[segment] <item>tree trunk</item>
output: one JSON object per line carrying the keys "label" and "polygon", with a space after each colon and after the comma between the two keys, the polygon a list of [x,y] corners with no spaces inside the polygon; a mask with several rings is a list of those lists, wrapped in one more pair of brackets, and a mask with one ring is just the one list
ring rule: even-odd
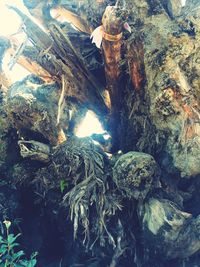
{"label": "tree trunk", "polygon": [[[47,235],[55,248],[51,228],[56,229],[56,245],[60,242],[64,249],[55,255],[53,263],[55,267],[62,262],[63,266],[74,266],[80,264],[87,266],[117,266],[124,267],[129,265],[139,267],[196,266],[200,265],[200,257],[196,254],[200,249],[199,205],[200,145],[199,107],[200,97],[200,65],[199,61],[200,45],[200,1],[187,1],[183,8],[179,0],[135,0],[113,1],[109,0],[61,1],[23,1],[32,14],[43,26],[45,30],[40,29],[33,20],[16,8],[11,7],[23,20],[26,35],[32,46],[28,43],[20,44],[13,39],[1,38],[0,43],[0,64],[6,51],[12,55],[12,64],[19,63],[33,74],[10,86],[10,82],[2,68],[0,70],[1,97],[0,156],[0,172],[7,186],[14,185],[20,194],[24,191],[30,192],[30,196],[24,195],[31,202],[37,219],[44,227],[38,235],[39,266],[47,266],[49,249],[46,243]],[[104,143],[94,144],[94,136],[80,139],[75,136],[76,129],[88,109],[92,110],[98,117],[107,132],[111,135],[112,145],[110,151]],[[103,40],[99,51],[90,40],[90,34],[94,29],[98,33],[97,40]],[[131,33],[126,31],[128,23],[131,28]]]}

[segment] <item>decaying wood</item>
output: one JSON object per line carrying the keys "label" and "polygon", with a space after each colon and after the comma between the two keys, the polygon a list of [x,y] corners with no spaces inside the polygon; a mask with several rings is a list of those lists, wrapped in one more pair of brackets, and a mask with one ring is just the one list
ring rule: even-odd
{"label": "decaying wood", "polygon": [[[48,82],[52,82],[55,78],[56,77],[52,77],[49,72],[40,65],[35,61],[34,62],[33,58],[28,58],[26,55],[26,57],[22,54],[18,56],[16,62],[24,68],[29,72],[36,75],[40,77],[45,81]],[[12,48],[8,50],[8,52],[12,58],[15,54],[15,50]],[[13,43],[12,43],[13,45],[15,44]]]}
{"label": "decaying wood", "polygon": [[53,15],[53,17],[57,20],[61,22],[63,22],[67,21],[69,23],[74,25],[78,30],[89,34],[91,33],[91,29],[87,24],[81,17],[66,9],[62,7],[57,7],[52,9]]}
{"label": "decaying wood", "polygon": [[[103,96],[103,89],[87,69],[84,62],[82,58],[73,47],[70,41],[66,35],[64,35],[60,27],[55,24],[50,24],[50,31],[51,35],[55,42],[54,46],[56,52],[62,60],[58,60],[63,69],[63,74],[69,79],[69,83],[74,85],[70,88],[68,88],[67,95],[76,98],[81,102],[88,106],[88,108],[93,109],[97,115],[102,115],[107,113],[107,107],[105,104]],[[64,46],[62,45],[64,42]]]}
{"label": "decaying wood", "polygon": [[48,35],[35,23],[26,15],[17,8],[15,7],[10,6],[10,9],[16,12],[21,18],[25,26],[25,31],[29,39],[39,51],[47,49],[50,49],[52,46],[52,41]]}
{"label": "decaying wood", "polygon": [[42,161],[40,162],[48,163],[50,160],[50,147],[47,145],[33,140],[29,141],[22,140],[18,141],[18,142],[20,149],[20,153],[23,158],[30,158],[33,160]]}
{"label": "decaying wood", "polygon": [[129,153],[122,155],[117,161],[113,169],[113,179],[117,186],[122,192],[126,197],[133,198],[137,200],[144,200],[149,192],[153,189],[159,186],[159,169],[153,157],[147,154],[139,152],[129,152]]}
{"label": "decaying wood", "polygon": [[102,18],[102,25],[103,35],[102,46],[104,58],[107,89],[110,96],[111,108],[109,120],[110,129],[115,143],[113,143],[113,149],[116,150],[119,143],[119,136],[120,128],[119,130],[120,120],[121,102],[123,93],[122,76],[121,63],[122,57],[121,53],[122,45],[122,31],[124,22],[123,17],[120,10],[117,6],[108,6],[106,9],[104,14]]}
{"label": "decaying wood", "polygon": [[[42,72],[43,77],[48,80],[49,74],[55,79],[59,80],[63,74],[68,82],[68,87],[66,92],[66,96],[71,97],[75,97],[81,104],[85,104],[88,108],[93,110],[99,116],[106,115],[108,109],[104,101],[103,92],[103,88],[95,78],[91,75],[86,66],[82,57],[74,48],[66,34],[65,35],[59,25],[55,23],[51,23],[49,26],[49,31],[52,38],[38,28],[38,26],[19,10],[13,8],[26,22],[26,32],[28,37],[35,45],[35,46],[40,53],[35,59],[36,63],[27,64],[28,58],[27,60],[21,59],[26,68],[33,69],[35,73]],[[39,68],[37,64],[41,65],[43,67]]]}
{"label": "decaying wood", "polygon": [[[195,42],[194,38],[190,35],[182,33],[178,37],[174,37],[170,27],[167,36],[162,27],[166,27],[171,24],[171,27],[176,31],[178,26],[174,23],[172,24],[164,15],[158,15],[158,19],[162,19],[162,26],[156,22],[148,29],[149,31],[145,40],[145,52],[144,57],[146,74],[148,83],[147,88],[151,103],[150,109],[152,121],[158,129],[171,132],[168,140],[166,149],[173,159],[174,165],[181,172],[182,176],[189,176],[196,175],[200,171],[198,167],[199,157],[196,149],[199,147],[199,117],[200,115],[198,105],[199,100],[196,93],[196,86],[192,85],[192,81],[190,82],[187,77],[191,70],[192,66],[190,62],[194,56],[194,52]],[[161,41],[157,42],[155,41],[158,35]],[[152,39],[153,43],[148,43],[148,38]],[[169,44],[172,49],[167,49]],[[191,90],[191,85],[193,88],[193,93]],[[185,62],[188,62],[184,68]],[[196,33],[197,37],[198,39],[198,33]]]}
{"label": "decaying wood", "polygon": [[31,4],[26,1],[24,1],[24,3],[29,10],[30,14],[35,18],[47,29],[48,29],[48,23],[54,19],[62,23],[65,22],[69,22],[67,23],[73,24],[76,29],[83,32],[90,33],[91,31],[90,27],[84,19],[73,12],[75,10],[73,9],[72,9],[70,4],[67,5],[66,1],[63,6],[59,6],[53,1],[47,1],[49,2],[44,1],[34,2],[36,3],[31,5]]}
{"label": "decaying wood", "polygon": [[179,258],[185,258],[190,256],[196,252],[200,250],[200,216],[195,218],[190,214],[179,210],[177,206],[172,202],[165,199],[157,199],[151,198],[144,205],[140,215],[141,217],[145,240],[152,249],[152,251],[155,250],[159,255],[168,259]]}
{"label": "decaying wood", "polygon": [[46,139],[46,141],[53,145],[57,145],[59,143],[63,140],[63,129],[67,129],[69,124],[69,111],[66,102],[64,108],[60,111],[60,115],[59,124],[57,122],[57,118],[58,104],[61,92],[60,86],[56,83],[47,84],[41,79],[36,76],[29,76],[22,81],[15,84],[10,88],[7,103],[8,115],[14,127],[19,130],[20,136],[27,140],[29,131],[31,131],[34,133],[38,133]]}
{"label": "decaying wood", "polygon": [[139,93],[140,93],[144,86],[145,80],[144,61],[144,50],[143,46],[142,41],[138,40],[134,40],[132,43],[130,39],[129,42],[127,50],[128,50],[127,57],[128,64],[130,76],[131,78],[134,90],[135,90]]}
{"label": "decaying wood", "polygon": [[[47,82],[51,82],[57,77],[52,77],[50,73],[45,69],[43,68],[41,62],[40,65],[37,61],[39,61],[40,56],[37,49],[27,44],[27,39],[26,39],[21,42],[15,37],[12,36],[10,39],[11,46],[6,52],[11,58],[8,68],[13,68],[16,63],[20,65],[24,68],[30,73],[34,74],[38,76]],[[38,58],[38,60],[35,59]]]}
{"label": "decaying wood", "polygon": [[28,40],[28,38],[26,38],[20,45],[17,49],[16,52],[12,57],[9,63],[9,68],[11,71],[14,65],[15,65],[18,60],[18,59],[23,52],[23,50],[24,50]]}
{"label": "decaying wood", "polygon": [[[94,266],[128,266],[130,260],[138,266],[169,266],[168,260],[186,258],[200,250],[199,203],[200,146],[199,105],[200,101],[199,84],[200,67],[199,63],[200,15],[199,1],[192,1],[182,9],[179,1],[147,0],[106,1],[85,1],[78,6],[76,1],[76,16],[72,15],[73,8],[64,10],[67,6],[36,0],[31,13],[39,16],[46,28],[46,32],[20,11],[13,8],[21,17],[25,26],[28,39],[32,41],[33,47],[21,44],[23,49],[17,50],[18,44],[12,42],[13,63],[17,62],[34,74],[11,86],[7,94],[6,111],[0,109],[1,114],[6,113],[6,118],[17,132],[15,136],[22,156],[17,155],[13,162],[6,159],[7,147],[4,140],[0,142],[0,148],[4,155],[0,160],[0,171],[6,175],[3,164],[10,163],[8,175],[15,181],[30,184],[39,199],[45,203],[53,203],[53,211],[49,212],[51,219],[56,220],[63,211],[68,214],[73,225],[73,234],[79,249],[82,244],[101,260]],[[100,71],[94,78],[81,50],[85,48],[87,35],[80,37],[80,32],[74,33],[69,23],[63,24],[45,17],[41,8],[48,4],[82,31],[91,31],[86,27],[89,20],[91,28],[100,23],[102,8],[106,7],[102,20],[103,40],[102,46],[107,89],[110,99],[109,110],[104,97],[104,87],[101,83]],[[128,143],[120,154],[106,155],[101,146],[95,144],[91,138],[80,139],[72,135],[88,108],[93,110],[107,125],[117,149],[121,140]],[[129,37],[122,38],[123,26],[129,8],[133,34]],[[9,135],[7,131],[0,130],[0,136]],[[89,19],[88,12],[98,15]],[[77,14],[83,14],[85,25]],[[122,56],[122,45],[124,41],[125,48]],[[1,128],[5,121],[4,117],[1,122]],[[2,80],[6,77],[1,71]],[[85,257],[86,252],[82,252],[81,256]],[[127,83],[122,83],[124,76]],[[75,112],[69,116],[73,108]],[[125,63],[122,68],[122,58]],[[105,7],[108,3],[113,5]]]}
{"label": "decaying wood", "polygon": [[118,102],[120,99],[120,79],[121,71],[120,66],[121,56],[121,52],[122,40],[121,42],[122,34],[122,28],[123,22],[121,18],[116,18],[117,8],[114,6],[115,7],[107,7],[102,19],[103,29],[104,33],[103,34],[102,46],[104,54],[105,64],[105,70],[108,90],[110,95],[111,101],[112,110],[119,110],[120,106]]}

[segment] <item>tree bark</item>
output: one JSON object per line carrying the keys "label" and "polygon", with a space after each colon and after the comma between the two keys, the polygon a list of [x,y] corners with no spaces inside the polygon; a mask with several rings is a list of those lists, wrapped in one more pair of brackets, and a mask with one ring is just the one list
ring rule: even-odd
{"label": "tree bark", "polygon": [[[128,266],[131,260],[134,266],[150,267],[183,266],[184,258],[189,257],[189,263],[200,262],[199,256],[192,256],[200,249],[199,204],[200,147],[199,106],[200,99],[199,86],[200,67],[199,63],[200,15],[200,1],[187,1],[184,8],[178,0],[156,0],[96,1],[88,0],[82,2],[74,1],[74,6],[68,1],[31,1],[24,1],[30,10],[43,24],[46,30],[42,30],[28,17],[18,9],[13,8],[24,21],[27,36],[34,46],[22,45],[23,50],[17,50],[18,44],[11,40],[13,59],[24,66],[34,74],[14,84],[3,95],[1,100],[4,105],[0,109],[2,117],[0,150],[3,152],[0,158],[0,172],[19,186],[31,187],[32,191],[37,193],[36,200],[49,207],[50,218],[56,221],[60,230],[64,233],[63,221],[64,213],[68,212],[70,216],[66,221],[70,224],[77,246],[74,255],[83,259],[85,266]],[[94,144],[92,137],[80,139],[76,137],[74,131],[87,109],[93,109],[112,137],[112,154],[107,154],[103,146]],[[89,32],[99,26],[102,34],[102,49],[99,53],[89,41]],[[16,153],[14,158],[7,157],[11,132],[14,136]],[[70,21],[65,23],[51,17],[51,9]],[[9,88],[5,73],[1,70],[0,83]],[[123,29],[125,21],[131,25],[132,34],[128,33]],[[3,40],[0,60],[8,47]],[[64,266],[70,266],[69,259],[64,255]],[[106,100],[105,93],[109,93],[110,105]],[[75,31],[69,22],[75,26],[79,31]],[[75,115],[69,115],[74,108]],[[95,260],[88,263],[88,258]],[[78,264],[75,259],[72,264]]]}

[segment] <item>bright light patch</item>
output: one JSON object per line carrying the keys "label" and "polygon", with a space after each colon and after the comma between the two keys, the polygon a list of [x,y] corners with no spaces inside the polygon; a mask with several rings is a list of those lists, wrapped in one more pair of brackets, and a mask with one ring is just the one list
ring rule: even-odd
{"label": "bright light patch", "polygon": [[25,68],[20,65],[16,63],[10,71],[9,64],[11,60],[11,57],[7,52],[4,57],[2,66],[3,70],[6,74],[6,75],[11,82],[13,83],[17,81],[21,80],[26,77],[26,76],[30,74]]}
{"label": "bright light patch", "polygon": [[[6,6],[14,6],[18,8],[24,13],[28,15],[28,12],[26,8],[23,4],[22,0],[0,0],[0,36],[4,36],[8,37],[15,38],[19,44],[23,42],[25,39],[25,34],[22,33],[18,34],[20,28],[22,24],[21,18],[12,10],[11,10]],[[12,58],[11,57],[7,52],[4,57],[2,66],[5,73],[9,80],[14,83],[15,82],[22,79],[28,75],[29,74],[30,74],[27,70],[18,64],[16,62],[11,71],[9,68],[9,64]]]}
{"label": "bright light patch", "polygon": [[104,139],[106,140],[108,140],[112,137],[108,134],[104,134]]}
{"label": "bright light patch", "polygon": [[185,6],[186,2],[186,0],[181,0],[182,6]]}
{"label": "bright light patch", "polygon": [[27,12],[27,10],[24,6],[22,0],[0,0],[0,13],[1,11],[0,18],[0,35],[7,36],[12,35],[10,34],[16,33],[19,29],[21,24],[21,20],[19,16],[12,10],[10,10],[6,7],[9,6],[15,6],[25,13]]}
{"label": "bright light patch", "polygon": [[79,137],[86,137],[91,135],[95,133],[97,134],[101,134],[105,133],[105,130],[103,129],[101,124],[96,116],[92,111],[88,111],[85,117],[79,126],[76,132],[76,136]]}

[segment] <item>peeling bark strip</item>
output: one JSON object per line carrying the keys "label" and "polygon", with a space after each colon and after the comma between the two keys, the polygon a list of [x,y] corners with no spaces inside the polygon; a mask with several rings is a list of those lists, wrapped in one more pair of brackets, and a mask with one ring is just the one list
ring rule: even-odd
{"label": "peeling bark strip", "polygon": [[143,83],[145,79],[144,70],[144,50],[142,42],[139,40],[135,40],[129,44],[128,47],[128,65],[131,78],[132,82],[134,88],[137,92],[141,90]]}
{"label": "peeling bark strip", "polygon": [[183,125],[180,134],[179,138],[179,142],[183,145],[185,145],[189,140],[199,136],[199,127],[197,127],[200,121],[200,111],[198,107],[198,103],[194,97],[190,95],[184,95],[180,93],[177,92],[171,88],[166,88],[166,93],[173,99],[176,110],[181,110],[183,115]]}
{"label": "peeling bark strip", "polygon": [[73,24],[79,31],[87,33],[91,33],[91,29],[90,28],[87,24],[85,20],[80,17],[72,12],[62,7],[57,7],[53,9],[52,8],[53,17],[59,21],[62,22],[66,22]]}

